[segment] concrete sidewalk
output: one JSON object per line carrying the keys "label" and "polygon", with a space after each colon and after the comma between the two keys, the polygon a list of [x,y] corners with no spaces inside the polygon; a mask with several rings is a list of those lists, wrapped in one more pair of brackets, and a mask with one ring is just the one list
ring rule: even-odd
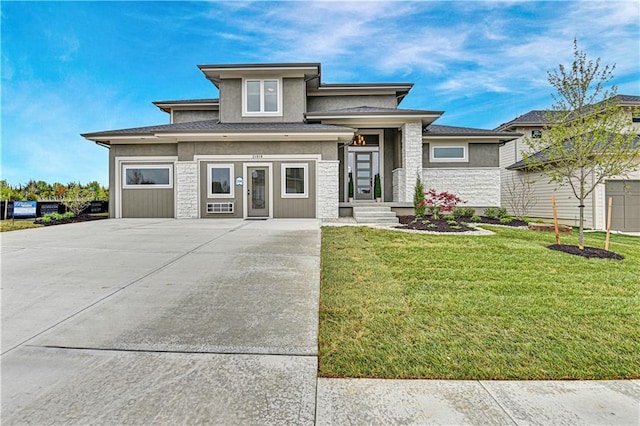
{"label": "concrete sidewalk", "polygon": [[320,256],[319,222],[315,220],[280,220],[258,221],[226,220],[108,220],[2,234],[2,424],[217,424],[541,424],[640,425],[640,381],[538,382],[316,379]]}

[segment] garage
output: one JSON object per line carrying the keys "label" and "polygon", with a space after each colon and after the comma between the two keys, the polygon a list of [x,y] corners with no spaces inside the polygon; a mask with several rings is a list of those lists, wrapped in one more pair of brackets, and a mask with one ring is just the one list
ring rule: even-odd
{"label": "garage", "polygon": [[640,232],[640,180],[622,180],[620,181],[607,181],[605,186],[606,190],[606,199],[612,198],[611,230],[630,232]]}

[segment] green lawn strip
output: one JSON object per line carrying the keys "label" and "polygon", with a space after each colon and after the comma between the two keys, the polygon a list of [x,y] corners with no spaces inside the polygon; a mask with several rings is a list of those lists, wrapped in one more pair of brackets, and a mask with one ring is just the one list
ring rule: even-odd
{"label": "green lawn strip", "polygon": [[8,220],[0,220],[0,232],[4,232],[11,231],[26,229],[42,227],[43,225],[35,224],[33,219],[18,219],[14,221],[10,219]]}
{"label": "green lawn strip", "polygon": [[[587,259],[545,249],[554,242],[553,234],[494,228],[495,236],[458,236],[411,234],[365,228],[323,228],[320,327],[320,375],[328,377],[440,378],[453,379],[607,379],[640,377],[640,239],[613,234],[611,249],[626,257],[623,261]],[[603,247],[605,234],[587,234],[586,245]],[[562,236],[565,244],[576,244],[576,236]]]}

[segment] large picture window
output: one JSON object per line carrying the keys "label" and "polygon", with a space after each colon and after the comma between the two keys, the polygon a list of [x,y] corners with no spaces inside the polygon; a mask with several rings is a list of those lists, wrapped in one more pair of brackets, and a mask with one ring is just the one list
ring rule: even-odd
{"label": "large picture window", "polygon": [[282,198],[308,198],[308,164],[282,164]]}
{"label": "large picture window", "polygon": [[234,198],[234,168],[233,164],[210,164],[208,167],[208,198]]}
{"label": "large picture window", "polygon": [[252,79],[244,81],[244,95],[243,99],[245,115],[281,115],[281,100],[280,79]]}
{"label": "large picture window", "polygon": [[142,188],[173,188],[173,169],[171,165],[125,165],[123,168],[123,188],[129,189]]}
{"label": "large picture window", "polygon": [[467,145],[458,145],[454,146],[444,145],[432,145],[431,148],[431,155],[430,161],[435,162],[468,162],[467,151]]}

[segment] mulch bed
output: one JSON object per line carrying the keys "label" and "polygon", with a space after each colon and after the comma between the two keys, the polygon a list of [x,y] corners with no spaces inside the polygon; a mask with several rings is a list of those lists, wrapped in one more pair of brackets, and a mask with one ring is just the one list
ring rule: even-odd
{"label": "mulch bed", "polygon": [[481,217],[481,222],[471,222],[469,218],[464,217],[456,219],[456,225],[450,225],[446,219],[433,219],[427,216],[420,220],[415,221],[415,216],[409,215],[407,216],[398,216],[399,221],[403,228],[415,230],[448,233],[474,231],[477,229],[464,225],[465,223],[470,224],[474,223],[477,224],[486,224],[510,226],[515,227],[526,227],[528,223],[518,220],[513,220],[507,224],[502,223],[497,219],[492,219],[485,217]]}
{"label": "mulch bed", "polygon": [[44,226],[49,226],[65,224],[83,222],[97,220],[107,219],[109,217],[103,215],[99,216],[85,215],[69,218],[63,218],[58,220],[54,219],[48,222],[46,222],[41,219],[37,219],[33,222]]}
{"label": "mulch bed", "polygon": [[610,259],[615,260],[623,260],[624,257],[616,253],[602,249],[591,247],[586,246],[581,250],[578,246],[572,245],[558,245],[554,244],[546,247],[552,250],[561,251],[569,254],[576,255],[588,258]]}

